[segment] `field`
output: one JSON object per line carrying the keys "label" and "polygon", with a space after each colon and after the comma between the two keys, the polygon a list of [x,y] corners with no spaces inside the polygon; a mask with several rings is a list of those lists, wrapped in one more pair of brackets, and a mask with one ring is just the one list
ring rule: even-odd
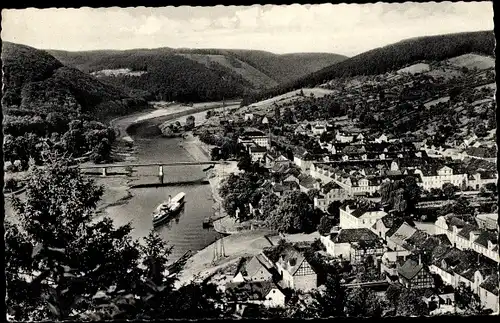
{"label": "field", "polygon": [[422,63],[418,63],[401,69],[396,72],[399,73],[407,73],[414,74],[419,73],[426,72],[430,70],[430,68],[429,64]]}
{"label": "field", "polygon": [[473,54],[467,54],[455,57],[448,60],[449,63],[456,66],[463,67],[470,69],[476,68],[481,70],[485,69],[494,68],[495,66],[495,59],[491,57],[481,55]]}
{"label": "field", "polygon": [[[247,111],[249,110],[253,112],[258,111],[262,111],[266,110],[274,104],[286,103],[294,99],[299,99],[303,97],[299,96],[300,90],[296,90],[287,93],[254,103],[250,105],[239,110],[240,113],[244,110]],[[322,97],[329,94],[334,92],[332,90],[321,88],[305,88],[301,89],[306,97],[313,95],[316,97]]]}

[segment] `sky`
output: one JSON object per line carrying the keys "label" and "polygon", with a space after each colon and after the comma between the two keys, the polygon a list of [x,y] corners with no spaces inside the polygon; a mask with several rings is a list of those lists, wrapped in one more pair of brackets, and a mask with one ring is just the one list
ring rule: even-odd
{"label": "sky", "polygon": [[492,2],[395,3],[355,4],[289,5],[192,7],[188,6],[153,8],[140,7],[124,8],[37,9],[33,8],[10,10],[2,10],[2,40],[28,45],[41,49],[56,49],[74,51],[108,49],[156,48],[160,47],[191,48],[257,49],[276,53],[309,52],[328,52],[351,56],[408,38],[468,31],[490,30],[494,28]]}

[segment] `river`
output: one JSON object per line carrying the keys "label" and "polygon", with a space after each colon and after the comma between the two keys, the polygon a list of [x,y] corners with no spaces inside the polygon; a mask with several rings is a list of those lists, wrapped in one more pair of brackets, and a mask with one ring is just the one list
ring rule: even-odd
{"label": "river", "polygon": [[[184,186],[173,186],[153,188],[142,188],[130,189],[133,196],[126,204],[106,208],[107,215],[111,217],[118,226],[131,221],[133,229],[132,234],[134,238],[146,237],[152,228],[151,214],[159,204],[165,200],[169,195],[174,196],[181,191],[186,193],[186,202],[183,210],[176,218],[154,230],[173,247],[171,261],[176,260],[189,250],[196,251],[203,248],[217,239],[219,235],[214,231],[201,228],[203,219],[213,213],[213,200],[210,185],[188,185]],[[192,157],[180,145],[181,139],[153,138],[139,138],[131,135],[136,146],[136,157],[142,162],[170,162],[193,161]],[[198,180],[207,177],[202,169],[207,166],[165,167],[165,180],[170,182]],[[156,168],[149,171],[141,169],[141,179],[132,183],[148,181],[153,182],[157,180]]]}
{"label": "river", "polygon": [[[213,214],[214,201],[212,195],[210,185],[197,185],[174,186],[151,188],[142,188],[130,189],[133,196],[126,204],[107,208],[105,213],[113,219],[115,224],[122,225],[131,222],[133,228],[132,235],[135,239],[147,236],[152,228],[151,214],[160,203],[167,199],[169,195],[173,196],[182,191],[186,193],[186,202],[183,211],[174,219],[154,230],[173,248],[169,261],[175,261],[189,250],[196,252],[217,240],[221,235],[212,229],[203,229],[202,224],[203,219]],[[139,118],[140,122],[128,134],[134,141],[136,162],[179,162],[196,160],[183,147],[183,138],[164,138],[159,135],[157,126],[164,121],[162,117],[146,119]],[[165,180],[169,182],[184,181],[193,181],[207,178],[203,170],[206,166],[185,166],[164,168]],[[141,169],[140,180],[134,183],[157,180],[157,168],[151,169]],[[193,113],[197,125],[204,119],[206,112]],[[184,125],[187,115],[174,120],[180,121]]]}
{"label": "river", "polygon": [[[221,236],[212,229],[203,229],[202,224],[203,219],[213,214],[213,207],[214,203],[210,185],[194,184],[196,185],[173,186],[153,188],[141,188],[129,189],[132,196],[125,204],[108,207],[104,212],[107,216],[111,217],[116,225],[122,225],[131,222],[133,228],[132,237],[138,239],[146,237],[152,228],[152,211],[170,195],[173,196],[182,191],[186,193],[186,201],[184,209],[179,215],[155,230],[173,249],[169,261],[175,261],[189,250],[196,252],[217,240]],[[134,141],[135,152],[133,156],[136,162],[179,162],[196,160],[182,147],[184,139],[178,138],[169,139],[159,136],[157,125],[164,121],[165,115],[152,115],[148,112],[123,118],[115,123],[121,131],[121,136],[129,135]],[[165,181],[171,182],[205,180],[207,175],[202,171],[206,166],[197,166],[164,167]],[[139,179],[131,184],[158,181],[157,168],[146,169],[139,168]],[[142,119],[139,125],[134,128],[133,132],[124,133],[123,127],[133,123],[138,117]],[[6,217],[13,222],[18,222],[8,202],[6,205]],[[206,112],[194,113],[196,125],[204,120]],[[184,125],[187,116],[176,118]],[[106,181],[112,183],[112,177],[109,180],[101,178],[106,188]],[[179,113],[179,108],[171,110]],[[143,117],[149,114],[148,119]],[[102,215],[95,218],[99,219]]]}

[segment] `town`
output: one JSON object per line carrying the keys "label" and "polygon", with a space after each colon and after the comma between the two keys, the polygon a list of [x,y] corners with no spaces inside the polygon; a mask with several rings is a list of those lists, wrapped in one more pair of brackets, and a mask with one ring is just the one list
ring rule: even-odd
{"label": "town", "polygon": [[[237,313],[250,312],[256,308],[290,308],[297,297],[304,302],[315,299],[311,295],[325,288],[327,279],[339,279],[348,299],[357,287],[372,292],[377,302],[366,295],[349,306],[402,315],[498,312],[498,226],[496,154],[496,134],[493,68],[489,67],[469,69],[456,65],[450,60],[433,64],[418,63],[393,73],[323,84],[320,94],[304,89],[284,97],[206,116],[211,121],[196,130],[201,140],[212,147],[212,159],[236,157],[241,173],[228,175],[221,189],[225,211],[234,218],[239,231],[267,228],[281,233],[318,233],[314,241],[291,243],[281,239],[272,248],[252,257],[242,258],[238,266],[225,273],[228,282],[221,286]],[[405,304],[397,305],[395,293],[405,296]],[[473,60],[475,55],[465,55],[454,60]],[[355,112],[362,106],[370,115]]]}
{"label": "town", "polygon": [[499,316],[499,246],[495,42],[492,2],[383,3],[365,4],[308,4],[195,7],[186,5],[162,7],[63,8],[2,10],[2,87],[6,308],[8,321],[66,321],[198,319],[291,319]]}

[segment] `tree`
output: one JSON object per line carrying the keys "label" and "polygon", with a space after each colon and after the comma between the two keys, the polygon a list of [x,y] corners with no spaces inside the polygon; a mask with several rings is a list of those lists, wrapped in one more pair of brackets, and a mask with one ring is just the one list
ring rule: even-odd
{"label": "tree", "polygon": [[334,201],[333,201],[328,205],[327,212],[338,222],[340,218],[340,207],[342,206],[342,202],[338,200]]}
{"label": "tree", "polygon": [[485,307],[481,303],[479,296],[472,291],[470,287],[466,286],[462,281],[459,285],[455,290],[455,303],[457,307],[465,311],[466,314],[473,315],[483,314],[485,311]]}
{"label": "tree", "polygon": [[313,219],[311,219],[311,215],[313,215],[313,207],[310,203],[309,197],[305,193],[296,191],[291,191],[285,193],[276,209],[272,211],[267,220],[268,226],[272,229],[287,233],[310,232],[316,229]]}
{"label": "tree", "polygon": [[320,291],[314,292],[312,296],[315,301],[315,309],[318,316],[323,318],[344,316],[344,301],[346,292],[340,283],[340,276],[335,274],[328,277],[324,285],[324,291]]}
{"label": "tree", "polygon": [[[127,225],[115,228],[111,219],[106,217],[94,221],[96,205],[103,192],[102,187],[96,186],[92,179],[85,178],[78,168],[71,167],[71,161],[63,156],[55,156],[50,154],[44,169],[31,166],[27,183],[25,199],[14,198],[12,202],[15,211],[20,220],[20,227],[7,222],[5,228],[5,269],[7,281],[7,296],[6,303],[9,315],[16,320],[58,320],[69,319],[78,320],[131,319],[183,317],[193,317],[194,313],[215,313],[213,288],[205,284],[173,290],[175,276],[166,271],[167,261],[170,250],[157,234],[151,232],[142,246],[130,237],[131,226]],[[190,289],[193,309],[186,310],[182,306],[188,301],[183,297]]]}
{"label": "tree", "polygon": [[477,137],[481,138],[486,137],[488,133],[486,128],[484,124],[483,123],[479,123],[474,130],[474,132],[477,136]]}
{"label": "tree", "polygon": [[[82,310],[94,303],[92,296],[99,291],[114,286],[119,289],[127,288],[131,281],[139,280],[139,272],[137,268],[138,255],[137,244],[128,237],[131,230],[130,225],[114,228],[112,221],[108,218],[92,223],[95,207],[103,192],[102,187],[97,187],[91,179],[85,179],[78,168],[70,168],[70,161],[60,156],[49,160],[44,170],[31,166],[26,187],[26,196],[24,200],[14,197],[12,203],[14,210],[20,219],[23,235],[13,227],[9,227],[6,242],[6,274],[9,282],[7,292],[9,296],[7,306],[15,318],[26,319],[31,317],[44,318],[68,318],[73,316],[72,310]],[[26,293],[31,293],[30,297],[26,299]]]}
{"label": "tree", "polygon": [[444,196],[448,199],[452,199],[455,195],[455,194],[458,190],[458,188],[452,184],[450,183],[444,183],[442,187],[442,189]]}
{"label": "tree", "polygon": [[319,225],[318,223],[318,225],[317,229],[320,234],[324,235],[330,233],[331,230],[335,222],[334,221],[331,216],[325,215],[321,218]]}
{"label": "tree", "polygon": [[314,198],[319,197],[320,193],[318,189],[312,188],[314,189],[310,189],[307,193],[308,196],[311,203],[314,203]]}
{"label": "tree", "polygon": [[189,115],[186,119],[186,123],[185,128],[187,130],[192,130],[195,126],[195,117],[193,115]]}
{"label": "tree", "polygon": [[497,187],[496,183],[488,183],[484,185],[485,189],[491,192],[495,195],[499,194],[497,192]]}
{"label": "tree", "polygon": [[252,165],[253,165],[251,157],[249,153],[247,152],[240,157],[240,158],[238,162],[237,167],[241,170],[248,172],[252,169]]}
{"label": "tree", "polygon": [[257,218],[264,221],[279,204],[280,199],[277,195],[271,192],[268,193],[263,195],[260,201],[259,200],[260,208],[260,212]]}
{"label": "tree", "polygon": [[428,314],[427,306],[419,295],[415,290],[407,289],[406,288],[394,285],[391,285],[386,292],[386,297],[390,304],[395,307],[395,311],[397,316],[420,316]]}
{"label": "tree", "polygon": [[350,290],[347,294],[345,305],[345,312],[347,316],[352,317],[381,317],[384,309],[384,304],[382,300],[372,291],[368,289],[359,287]]}
{"label": "tree", "polygon": [[283,118],[284,123],[289,124],[290,124],[294,123],[293,118],[294,120],[293,113],[289,107],[287,107],[284,109]]}

